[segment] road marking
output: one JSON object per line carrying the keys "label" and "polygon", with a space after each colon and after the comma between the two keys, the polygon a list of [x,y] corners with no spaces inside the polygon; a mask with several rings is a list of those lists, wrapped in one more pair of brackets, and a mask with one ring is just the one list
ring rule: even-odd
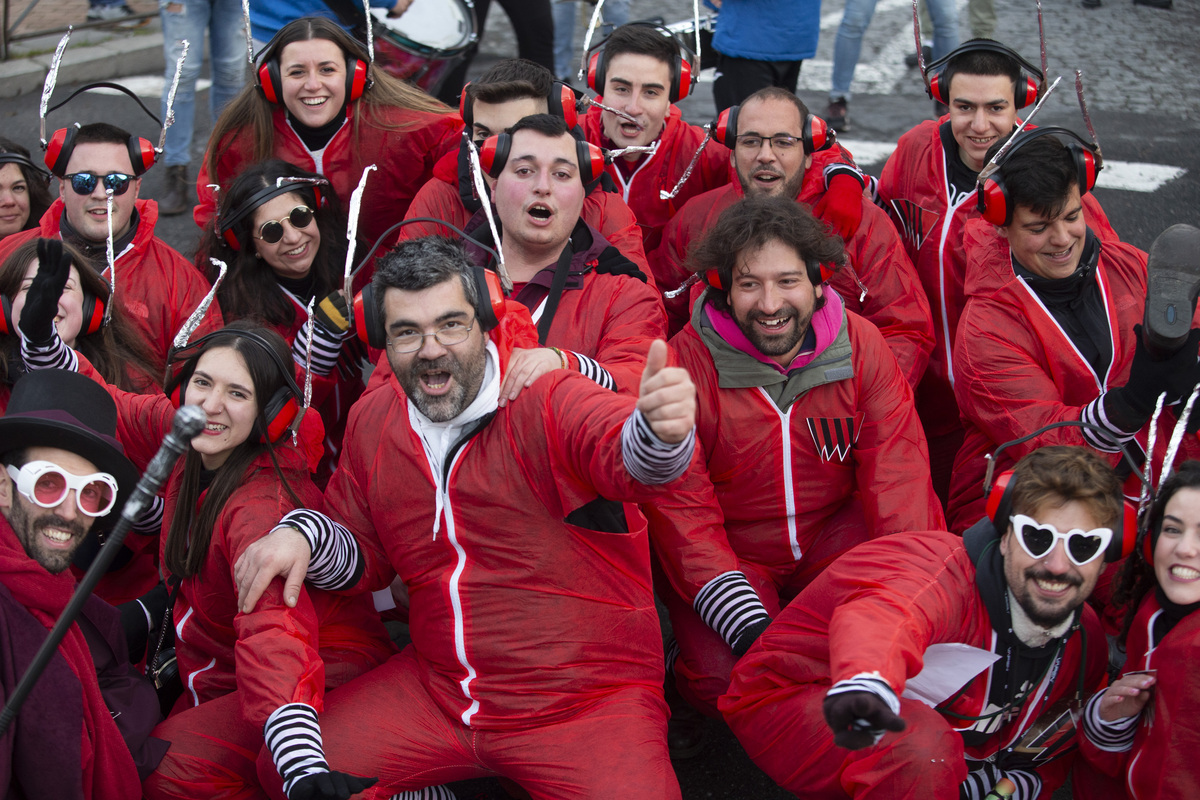
{"label": "road marking", "polygon": [[[1141,162],[1130,162],[1107,159],[1097,181],[1097,188],[1148,193],[1156,191],[1167,183],[1186,174],[1187,169],[1175,166]],[[895,143],[847,139],[839,139],[839,143],[853,154],[857,163],[862,167],[883,163],[895,149]]]}
{"label": "road marking", "polygon": [[[133,76],[121,79],[121,84],[138,96],[162,98],[165,81],[162,74],[148,75]],[[198,78],[196,82],[196,92],[208,89],[211,85],[211,80],[204,78]],[[104,88],[91,90],[101,94],[117,95],[122,94],[116,90]]]}

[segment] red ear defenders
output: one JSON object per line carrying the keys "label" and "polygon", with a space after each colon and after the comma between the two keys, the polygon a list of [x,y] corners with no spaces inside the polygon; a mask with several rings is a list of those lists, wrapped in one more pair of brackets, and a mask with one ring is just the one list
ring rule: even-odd
{"label": "red ear defenders", "polygon": [[[695,58],[688,49],[688,58],[684,58],[681,54],[676,54],[670,68],[671,82],[668,88],[668,95],[670,103],[677,103],[688,96],[698,76],[694,76],[691,62]],[[605,41],[599,43],[589,59],[586,75],[587,86],[598,94],[603,95],[606,82],[607,61]],[[645,25],[661,32],[681,46],[681,50],[686,48],[670,30],[660,25],[646,22],[634,22],[630,25]]]}
{"label": "red ear defenders", "polygon": [[[282,79],[279,60],[281,47],[277,46],[278,34],[264,47],[259,56],[261,62],[256,70],[256,86],[266,100],[275,105],[283,105],[282,94]],[[360,98],[373,84],[368,73],[368,63],[359,55],[346,53],[345,103],[352,102]]]}
{"label": "red ear defenders", "polygon": [[[504,169],[511,152],[512,136],[506,133],[500,133],[485,140],[479,149],[480,165],[484,172],[493,178],[498,178]],[[588,141],[575,139],[577,161],[579,165],[579,176],[586,186],[601,176],[605,167],[605,159],[602,149]]]}
{"label": "red ear defenders", "polygon": [[296,181],[286,181],[282,184],[272,183],[255,192],[238,208],[224,218],[218,218],[217,222],[218,230],[228,245],[235,251],[240,251],[241,245],[233,229],[236,225],[250,215],[265,202],[277,196],[297,191],[303,196],[311,196],[314,210],[319,211],[323,206],[324,199],[319,184],[303,183]]}
{"label": "red ear defenders", "polygon": [[[563,119],[569,129],[574,129],[578,124],[577,99],[574,91],[566,84],[559,81],[554,81],[547,101],[549,114]],[[468,87],[472,84],[468,82],[460,93],[459,114],[464,123],[466,135],[471,138],[473,125],[473,99],[469,96]]]}
{"label": "red ear defenders", "polygon": [[[998,475],[988,492],[985,507],[985,511],[1001,537],[1007,531],[1012,513],[1013,470],[1009,470]],[[1137,512],[1135,507],[1129,500],[1123,500],[1123,508],[1119,525],[1104,555],[1104,560],[1109,563],[1117,561],[1131,554],[1135,550],[1137,539]]]}
{"label": "red ear defenders", "polygon": [[[825,121],[821,118],[809,113],[803,123],[802,139],[805,155],[830,148],[836,140],[836,134],[829,129]],[[730,149],[735,149],[738,132],[737,121],[741,105],[735,105],[721,112],[714,124],[713,138]]]}
{"label": "red ear defenders", "polygon": [[1003,166],[1028,142],[1045,135],[1055,135],[1068,140],[1062,142],[1071,156],[1077,171],[1077,181],[1081,195],[1093,190],[1099,172],[1104,162],[1095,148],[1072,131],[1060,127],[1048,126],[1020,132],[1012,146],[996,163],[997,167],[978,189],[976,204],[983,218],[994,225],[1007,226],[1012,222],[1014,208],[1009,198],[1002,173]]}
{"label": "red ear defenders", "polygon": [[[478,298],[486,298],[486,302],[480,303],[475,309],[477,318],[485,332],[495,328],[506,313],[506,302],[500,277],[495,271],[481,267],[471,267],[471,274]],[[374,284],[368,284],[354,299],[352,315],[357,336],[364,343],[376,349],[385,349],[387,342],[385,320],[380,318],[374,294]]]}
{"label": "red ear defenders", "polygon": [[[820,285],[833,278],[834,270],[828,265],[812,260],[806,260],[807,276],[814,287]],[[720,291],[729,291],[730,287],[723,284],[718,269],[709,269],[704,274],[704,280],[707,285]]]}
{"label": "red ear defenders", "polygon": [[[69,162],[75,146],[75,138],[80,125],[76,124],[69,127],[56,130],[52,135],[47,145],[45,155],[45,164],[53,176],[63,178],[66,174]],[[149,140],[131,135],[126,143],[134,176],[141,176],[155,163],[156,157],[154,146]]]}
{"label": "red ear defenders", "polygon": [[945,105],[950,105],[949,82],[945,80],[946,67],[951,61],[964,54],[971,52],[994,52],[1008,57],[1014,60],[1020,65],[1022,72],[1016,86],[1015,97],[1015,108],[1020,109],[1036,103],[1043,74],[1041,70],[1028,62],[1012,49],[998,42],[978,39],[964,43],[946,55],[927,66],[928,84],[927,91],[930,97]]}
{"label": "red ear defenders", "polygon": [[263,407],[262,418],[265,422],[265,432],[262,428],[262,419],[258,425],[259,443],[276,442],[286,433],[298,415],[303,393],[296,382],[294,370],[290,364],[285,364],[266,339],[253,331],[225,328],[220,331],[204,336],[175,352],[170,356],[170,363],[184,362],[165,389],[166,393],[176,407],[186,404],[185,392],[201,355],[215,337],[225,338],[232,336],[252,342],[262,348],[276,365],[284,379],[284,385],[278,389]]}
{"label": "red ear defenders", "polygon": [[[105,307],[105,301],[85,291],[83,295],[82,311],[83,321],[79,335],[90,335],[99,331],[104,327]],[[0,315],[0,334],[15,335],[19,332],[16,323],[12,316],[12,301],[7,295],[0,295],[0,307],[2,311]]]}

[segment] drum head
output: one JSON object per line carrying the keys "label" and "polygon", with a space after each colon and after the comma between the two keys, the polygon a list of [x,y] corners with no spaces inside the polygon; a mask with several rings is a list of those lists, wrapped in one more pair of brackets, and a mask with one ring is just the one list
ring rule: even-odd
{"label": "drum head", "polygon": [[377,29],[379,35],[392,39],[395,43],[413,52],[425,55],[452,56],[466,49],[473,39],[475,32],[475,22],[473,10],[460,0],[414,0],[402,16],[398,18],[389,18],[385,9],[372,8],[371,12],[382,29]]}

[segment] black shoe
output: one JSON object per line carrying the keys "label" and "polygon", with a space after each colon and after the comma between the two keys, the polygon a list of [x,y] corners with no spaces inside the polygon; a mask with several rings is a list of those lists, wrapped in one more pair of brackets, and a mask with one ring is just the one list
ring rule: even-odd
{"label": "black shoe", "polygon": [[[912,68],[917,67],[919,63],[918,57],[916,53],[910,53],[905,56],[905,63],[907,67]],[[922,47],[922,53],[926,67],[932,62],[932,52],[930,46],[926,45]]]}
{"label": "black shoe", "polygon": [[847,100],[843,97],[831,101],[826,110],[824,117],[828,127],[839,133],[849,130],[850,127],[848,119],[848,107]]}
{"label": "black shoe", "polygon": [[186,165],[166,166],[166,188],[164,194],[158,201],[158,208],[160,216],[173,216],[182,214],[192,207],[189,196],[190,185],[188,181]]}
{"label": "black shoe", "polygon": [[708,738],[708,720],[703,714],[691,706],[682,696],[677,689],[674,676],[668,672],[664,686],[664,695],[671,714],[668,724],[667,737],[670,759],[675,760],[686,760],[694,758],[701,754],[706,747]]}
{"label": "black shoe", "polygon": [[1200,229],[1184,224],[1170,226],[1154,240],[1149,253],[1147,272],[1147,290],[1143,323],[1143,336],[1150,351],[1158,351],[1164,356],[1174,352],[1186,341],[1200,294]]}

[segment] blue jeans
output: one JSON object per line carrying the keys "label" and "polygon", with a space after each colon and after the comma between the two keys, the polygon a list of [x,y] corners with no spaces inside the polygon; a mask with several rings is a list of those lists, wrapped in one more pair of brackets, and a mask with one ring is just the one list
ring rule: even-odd
{"label": "blue jeans", "polygon": [[220,112],[245,86],[248,57],[240,0],[160,0],[159,4],[164,42],[165,65],[162,110],[165,119],[167,99],[178,59],[182,52],[181,39],[189,40],[189,52],[182,69],[174,105],[175,122],[167,131],[163,163],[169,167],[189,164],[195,116],[195,84],[201,69],[206,29],[209,40],[212,86],[209,92],[209,104],[214,120]]}
{"label": "blue jeans", "polygon": [[[850,87],[860,54],[863,35],[870,23],[874,13],[877,0],[847,0],[842,21],[835,40],[832,72],[831,101],[840,97],[850,99]],[[958,45],[958,26],[955,0],[927,0],[927,6],[933,22],[934,33],[932,48],[934,60],[947,54]]]}
{"label": "blue jeans", "polygon": [[[552,7],[554,30],[554,60],[556,77],[569,77],[574,80],[579,68],[580,51],[574,48],[574,38],[577,20],[578,0],[553,0]],[[616,28],[629,22],[631,0],[605,0],[602,10],[603,25],[598,26],[593,38],[593,45]],[[593,10],[590,4],[586,6],[589,21]]]}

